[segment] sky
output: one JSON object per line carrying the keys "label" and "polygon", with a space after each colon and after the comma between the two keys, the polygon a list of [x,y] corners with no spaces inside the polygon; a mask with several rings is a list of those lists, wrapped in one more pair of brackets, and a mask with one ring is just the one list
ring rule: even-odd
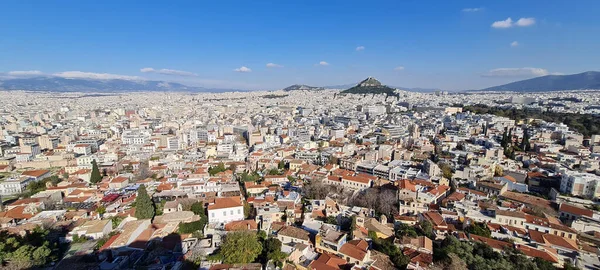
{"label": "sky", "polygon": [[321,86],[355,83],[371,75],[385,84],[395,86],[465,90],[478,89],[528,78],[552,74],[571,74],[600,69],[600,21],[597,16],[600,6],[597,0],[566,1],[562,0],[494,1],[421,1],[413,0],[391,1],[319,1],[315,0],[263,1],[131,1],[32,0],[30,1],[0,1],[0,73],[5,77],[50,76],[105,79],[116,78],[136,80],[165,80],[196,86],[257,90],[275,90],[294,84]]}

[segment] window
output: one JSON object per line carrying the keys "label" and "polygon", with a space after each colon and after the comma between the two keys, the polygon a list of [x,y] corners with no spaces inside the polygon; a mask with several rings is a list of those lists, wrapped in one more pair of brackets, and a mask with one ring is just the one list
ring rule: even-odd
{"label": "window", "polygon": [[215,218],[213,217],[215,217],[215,213],[213,213],[215,212],[211,213],[211,217]]}
{"label": "window", "polygon": [[238,209],[238,214],[241,214],[241,210]]}

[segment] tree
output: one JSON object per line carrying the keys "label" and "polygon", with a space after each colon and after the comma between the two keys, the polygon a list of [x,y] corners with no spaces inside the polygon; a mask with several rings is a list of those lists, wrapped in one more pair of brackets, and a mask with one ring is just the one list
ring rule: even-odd
{"label": "tree", "polygon": [[180,223],[179,226],[179,232],[185,234],[193,233],[198,231],[202,231],[204,229],[204,225],[207,224],[201,220],[197,220],[199,221],[195,221],[187,223]]}
{"label": "tree", "polygon": [[213,176],[221,172],[223,172],[227,170],[224,163],[222,162],[221,162],[216,166],[210,167],[208,171],[211,176]]}
{"label": "tree", "polygon": [[269,261],[281,262],[283,261],[287,258],[287,254],[283,253],[281,249],[282,244],[280,240],[276,238],[271,237],[263,241],[263,251],[261,255],[261,262],[266,264]]}
{"label": "tree", "polygon": [[135,217],[139,219],[152,219],[155,214],[155,206],[147,192],[145,187],[142,183],[138,189],[136,198],[135,202],[136,206]]}
{"label": "tree", "polygon": [[262,252],[263,248],[258,239],[256,233],[248,231],[237,231],[232,233],[228,233],[223,242],[219,253],[223,256],[223,263],[233,264],[238,263],[246,264],[253,262]]}
{"label": "tree", "polygon": [[529,134],[529,130],[527,129],[524,130],[523,138],[521,144],[521,149],[526,152],[530,150]]}
{"label": "tree", "polygon": [[90,182],[94,184],[95,184],[101,181],[102,179],[96,160],[92,160],[92,170],[90,178]]}
{"label": "tree", "polygon": [[97,213],[101,216],[103,216],[106,212],[106,207],[102,206],[99,206],[96,210]]}
{"label": "tree", "polygon": [[491,232],[487,226],[478,224],[478,223],[473,222],[470,226],[466,228],[466,232],[481,236],[489,238],[491,237]]}
{"label": "tree", "polygon": [[286,165],[284,160],[281,160],[278,164],[278,169],[281,170],[285,169],[285,167]]}
{"label": "tree", "polygon": [[502,166],[501,166],[497,164],[494,169],[494,175],[497,176],[503,176],[504,174]]}

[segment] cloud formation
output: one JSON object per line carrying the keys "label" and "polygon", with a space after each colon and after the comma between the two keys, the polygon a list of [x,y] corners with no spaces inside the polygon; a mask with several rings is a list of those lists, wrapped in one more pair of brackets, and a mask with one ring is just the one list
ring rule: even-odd
{"label": "cloud formation", "polygon": [[356,46],[356,51],[361,51],[365,50],[365,47],[363,46],[358,46],[357,48]]}
{"label": "cloud formation", "polygon": [[324,66],[329,66],[330,64],[328,62],[324,61],[320,61],[317,65]]}
{"label": "cloud formation", "polygon": [[137,76],[119,75],[117,74],[103,73],[83,72],[81,71],[66,71],[52,74],[53,76],[65,78],[75,78],[88,79],[111,80],[115,79],[126,80],[143,80],[145,79]]}
{"label": "cloud formation", "polygon": [[405,69],[403,66],[398,66],[393,69],[396,71],[401,71]]}
{"label": "cloud formation", "polygon": [[284,66],[282,65],[281,65],[273,63],[267,63],[266,66],[268,68],[281,68]]}
{"label": "cloud formation", "polygon": [[515,47],[519,46],[519,45],[518,41],[513,41],[510,45],[511,47]]}
{"label": "cloud formation", "polygon": [[530,26],[536,23],[535,18],[521,18],[514,24],[517,26],[525,27]]}
{"label": "cloud formation", "polygon": [[462,12],[475,12],[482,11],[485,9],[482,7],[478,8],[466,8],[462,9]]}
{"label": "cloud formation", "polygon": [[238,72],[247,73],[253,71],[250,68],[243,66],[242,67],[234,69],[234,71]]}
{"label": "cloud formation", "polygon": [[10,71],[6,74],[13,76],[30,76],[39,75],[43,75],[43,72],[36,70],[30,70],[28,71]]}
{"label": "cloud formation", "polygon": [[492,28],[503,29],[514,27],[527,27],[535,24],[535,18],[521,18],[515,22],[514,22],[510,17],[505,20],[497,21],[493,22],[491,26]]}
{"label": "cloud formation", "polygon": [[551,74],[546,69],[540,68],[526,67],[521,68],[501,68],[493,69],[481,75],[484,77],[537,77]]}
{"label": "cloud formation", "polygon": [[191,72],[178,70],[168,69],[157,69],[159,70],[149,67],[145,68],[140,69],[140,72],[145,73],[154,73],[166,75],[185,76],[199,76],[196,74]]}

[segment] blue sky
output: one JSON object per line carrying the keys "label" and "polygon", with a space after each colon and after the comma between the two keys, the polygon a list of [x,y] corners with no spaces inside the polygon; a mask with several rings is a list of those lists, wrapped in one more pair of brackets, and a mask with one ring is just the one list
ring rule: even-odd
{"label": "blue sky", "polygon": [[297,83],[321,86],[354,83],[368,76],[374,76],[386,84],[395,86],[437,88],[453,90],[476,89],[546,74],[568,74],[600,69],[600,22],[597,18],[600,1],[535,1],[226,1],[41,1],[4,1],[0,3],[0,72],[14,77],[39,74],[69,77],[82,77],[152,79],[181,82],[190,85],[227,88],[262,89],[276,89]]}

